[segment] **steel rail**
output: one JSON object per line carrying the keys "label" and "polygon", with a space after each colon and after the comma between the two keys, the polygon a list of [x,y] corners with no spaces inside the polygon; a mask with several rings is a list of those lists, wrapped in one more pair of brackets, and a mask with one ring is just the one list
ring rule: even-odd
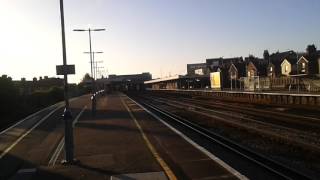
{"label": "steel rail", "polygon": [[275,161],[261,154],[256,153],[241,145],[237,143],[233,142],[233,141],[213,132],[198,125],[194,123],[188,121],[169,112],[161,109],[155,106],[145,102],[141,102],[141,99],[139,102],[149,109],[150,109],[154,112],[163,116],[168,120],[168,119],[194,132],[212,142],[218,144],[223,147],[232,152],[246,159],[259,166],[264,168],[273,173],[285,179],[312,179],[312,178],[294,169],[290,168],[283,164]]}

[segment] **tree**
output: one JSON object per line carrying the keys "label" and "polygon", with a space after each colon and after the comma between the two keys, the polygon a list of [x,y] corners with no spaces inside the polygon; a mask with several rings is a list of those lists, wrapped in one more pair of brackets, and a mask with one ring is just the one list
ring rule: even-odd
{"label": "tree", "polygon": [[87,73],[86,73],[80,83],[77,85],[79,93],[81,94],[85,94],[91,92],[91,85],[88,86],[87,83],[90,83],[90,85],[92,81],[92,77]]}
{"label": "tree", "polygon": [[269,54],[268,50],[264,50],[263,56],[264,58],[264,60],[269,60],[270,55]]}
{"label": "tree", "polygon": [[81,81],[81,83],[85,83],[85,82],[93,80],[92,79],[92,77],[88,74],[90,73],[86,73]]}
{"label": "tree", "polygon": [[18,103],[19,93],[17,88],[14,84],[11,78],[5,75],[2,75],[0,78],[0,127],[4,124],[13,119],[13,117],[17,115],[19,112],[19,101]]}
{"label": "tree", "polygon": [[316,53],[317,49],[315,45],[313,43],[312,45],[308,45],[306,49],[306,51],[308,54],[309,55],[314,55]]}

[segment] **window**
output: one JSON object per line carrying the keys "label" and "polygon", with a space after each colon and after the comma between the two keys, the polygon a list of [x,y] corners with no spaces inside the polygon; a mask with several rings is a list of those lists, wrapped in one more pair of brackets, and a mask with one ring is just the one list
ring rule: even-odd
{"label": "window", "polygon": [[253,70],[251,70],[250,74],[252,75],[250,76],[255,76],[255,71]]}
{"label": "window", "polygon": [[273,70],[272,66],[271,68],[270,66],[270,72],[274,71]]}
{"label": "window", "polygon": [[194,73],[197,75],[203,75],[204,73],[203,74],[203,69],[195,69]]}
{"label": "window", "polygon": [[288,72],[288,65],[285,65],[285,72]]}
{"label": "window", "polygon": [[300,72],[305,73],[306,69],[305,71],[306,66],[305,62],[302,62],[301,67],[302,65],[301,70],[302,71]]}
{"label": "window", "polygon": [[230,79],[236,79],[236,72],[231,71]]}

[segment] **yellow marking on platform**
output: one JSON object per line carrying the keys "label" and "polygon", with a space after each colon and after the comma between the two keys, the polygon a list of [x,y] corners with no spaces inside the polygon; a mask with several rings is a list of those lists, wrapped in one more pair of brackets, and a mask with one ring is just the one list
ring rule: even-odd
{"label": "yellow marking on platform", "polygon": [[141,126],[140,125],[137,120],[132,113],[132,112],[123,100],[123,99],[124,98],[120,97],[122,103],[125,107],[127,111],[128,111],[130,116],[134,121],[140,132],[146,144],[149,149],[160,165],[163,169],[170,180],[177,180],[177,179],[173,172],[167,164],[160,156],[147,137],[144,132]]}

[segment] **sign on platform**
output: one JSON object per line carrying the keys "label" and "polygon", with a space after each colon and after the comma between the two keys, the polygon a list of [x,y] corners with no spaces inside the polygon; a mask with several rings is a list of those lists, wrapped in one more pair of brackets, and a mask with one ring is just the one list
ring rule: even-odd
{"label": "sign on platform", "polygon": [[56,68],[56,74],[59,75],[71,74],[75,74],[75,65],[57,65]]}
{"label": "sign on platform", "polygon": [[214,89],[221,89],[221,81],[220,72],[212,72],[214,73],[210,73],[210,80],[211,88]]}

